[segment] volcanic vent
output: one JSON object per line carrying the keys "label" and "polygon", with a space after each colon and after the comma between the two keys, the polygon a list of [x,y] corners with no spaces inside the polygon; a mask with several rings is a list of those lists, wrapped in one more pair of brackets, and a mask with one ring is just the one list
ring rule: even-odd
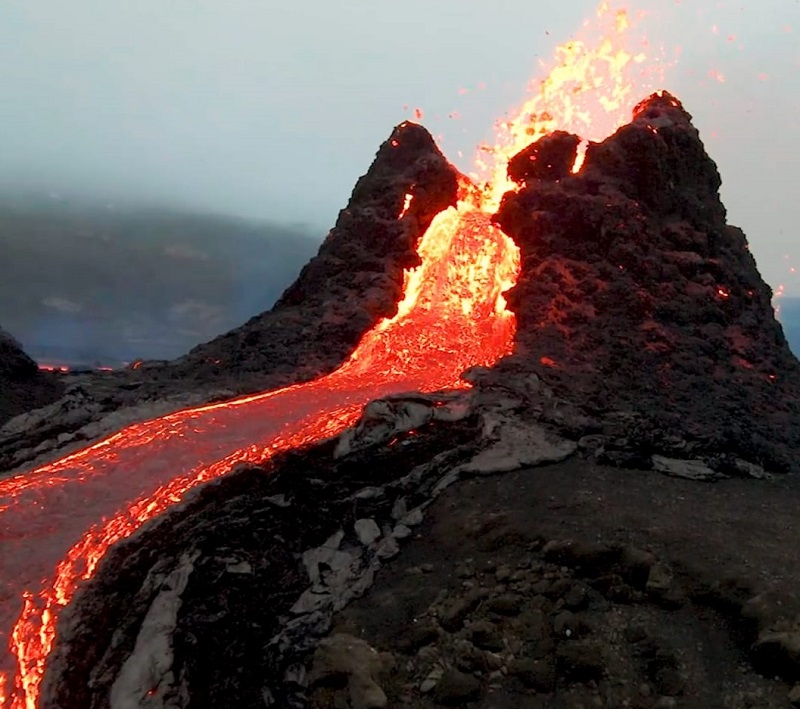
{"label": "volcanic vent", "polygon": [[[513,372],[535,371],[563,397],[579,407],[587,418],[574,422],[579,433],[607,433],[637,441],[645,455],[660,445],[684,456],[711,455],[726,472],[745,473],[735,456],[778,472],[795,468],[794,454],[800,442],[800,369],[772,312],[771,291],[760,276],[743,232],[725,222],[725,210],[719,198],[720,176],[682,104],[671,94],[659,91],[635,107],[633,121],[602,142],[589,145],[582,168],[572,175],[579,139],[561,132],[542,139],[509,161],[509,174],[520,183],[519,191],[506,193],[495,220],[521,249],[522,269],[517,285],[506,297],[519,322],[514,356],[499,364],[499,374],[488,379],[514,385]],[[643,456],[633,455],[627,462],[640,466]]]}

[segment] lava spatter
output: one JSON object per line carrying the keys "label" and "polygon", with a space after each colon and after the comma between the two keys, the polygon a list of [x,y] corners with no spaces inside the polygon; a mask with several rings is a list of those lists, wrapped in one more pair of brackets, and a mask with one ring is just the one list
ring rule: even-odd
{"label": "lava spatter", "polygon": [[[611,131],[627,119],[626,104],[638,78],[631,70],[645,59],[625,49],[627,14],[612,12],[605,1],[598,11],[598,23],[583,31],[596,37],[559,47],[556,66],[512,120],[499,123],[496,144],[482,154],[477,171],[486,178],[480,189],[465,184],[460,203],[439,213],[417,244],[421,265],[407,272],[397,314],[368,331],[345,364],[333,373],[304,384],[183,411],[129,427],[73,455],[0,483],[0,534],[3,540],[0,570],[4,603],[0,615],[0,639],[7,638],[9,652],[0,658],[0,709],[35,709],[47,659],[55,641],[58,616],[83,582],[91,578],[107,549],[183,498],[190,489],[230,471],[238,462],[261,463],[276,453],[336,435],[355,421],[366,401],[397,392],[465,386],[459,374],[474,365],[491,365],[512,351],[516,319],[506,308],[503,293],[514,284],[520,265],[516,246],[491,220],[503,193],[517,188],[506,175],[508,159],[532,141],[561,127],[592,138],[594,130]],[[399,219],[413,206],[413,191],[407,198]]]}

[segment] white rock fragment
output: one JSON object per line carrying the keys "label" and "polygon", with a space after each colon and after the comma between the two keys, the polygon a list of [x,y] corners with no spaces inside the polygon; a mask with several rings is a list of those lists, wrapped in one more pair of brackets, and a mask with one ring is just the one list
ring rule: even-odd
{"label": "white rock fragment", "polygon": [[694,460],[676,459],[658,455],[652,455],[652,461],[654,470],[673,477],[679,477],[699,481],[711,481],[720,479],[724,476],[710,468],[702,460]]}
{"label": "white rock fragment", "polygon": [[407,501],[405,497],[399,497],[394,503],[392,508],[391,515],[392,519],[396,521],[402,519],[407,513]]}
{"label": "white rock fragment", "polygon": [[407,538],[413,534],[412,530],[407,526],[403,524],[397,524],[392,531],[392,536],[397,539],[400,540]]}
{"label": "white rock fragment", "polygon": [[419,689],[421,693],[426,694],[432,691],[440,681],[443,675],[443,669],[439,666],[435,666],[428,674],[420,684]]}
{"label": "white rock fragment", "polygon": [[324,589],[309,588],[305,590],[291,608],[290,612],[296,615],[307,614],[320,609],[330,603],[332,599],[331,593]]}
{"label": "white rock fragment", "polygon": [[175,706],[176,694],[181,692],[181,688],[176,686],[176,680],[172,668],[174,656],[172,639],[177,623],[178,612],[182,603],[181,596],[186,587],[196,559],[200,555],[196,552],[191,555],[184,554],[176,568],[167,576],[144,618],[132,652],[124,662],[110,690],[109,709],[170,709]]}
{"label": "white rock fragment", "polygon": [[374,519],[363,518],[355,521],[354,526],[354,530],[361,544],[365,546],[369,546],[381,536],[380,528]]}
{"label": "white rock fragment", "polygon": [[413,509],[404,516],[401,521],[401,524],[407,527],[412,527],[420,525],[424,518],[422,507],[421,506]]}
{"label": "white rock fragment", "polygon": [[229,573],[248,575],[253,573],[252,565],[246,561],[241,561],[237,563],[228,564],[225,570]]}
{"label": "white rock fragment", "polygon": [[344,536],[344,530],[339,530],[330,537],[319,547],[307,551],[303,553],[302,558],[306,571],[313,584],[318,584],[320,581],[319,565],[323,563],[328,564],[333,559],[334,554],[339,548]]}
{"label": "white rock fragment", "polygon": [[397,539],[392,536],[386,536],[380,543],[377,548],[376,553],[377,557],[382,560],[387,560],[395,557],[399,553],[400,549]]}
{"label": "white rock fragment", "polygon": [[420,394],[394,396],[370,402],[364,409],[357,424],[343,433],[339,438],[334,454],[335,460],[356,451],[386,443],[401,434],[418,429],[435,420],[453,422],[460,420],[469,415],[471,408],[469,395],[461,392],[448,396],[431,396]]}
{"label": "white rock fragment", "polygon": [[560,462],[574,454],[577,449],[577,443],[557,436],[534,424],[529,424],[502,417],[493,417],[487,416],[484,427],[484,434],[495,440],[489,447],[479,453],[460,469],[465,472],[485,474],[513,471],[520,468]]}

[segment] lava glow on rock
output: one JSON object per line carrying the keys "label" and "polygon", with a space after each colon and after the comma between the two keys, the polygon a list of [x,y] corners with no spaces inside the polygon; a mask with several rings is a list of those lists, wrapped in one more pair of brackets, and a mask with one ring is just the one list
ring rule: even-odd
{"label": "lava glow on rock", "polygon": [[[644,54],[627,49],[628,15],[603,3],[582,32],[594,39],[575,40],[558,48],[555,66],[545,80],[532,85],[532,96],[512,119],[498,123],[496,144],[480,150],[474,177],[480,188],[464,182],[461,202],[438,215],[417,245],[422,264],[406,274],[404,294],[396,315],[368,332],[345,364],[337,371],[309,383],[183,411],[132,426],[59,460],[0,482],[0,643],[8,648],[0,654],[0,709],[33,709],[39,705],[40,688],[60,613],[84,581],[90,579],[109,548],[179,501],[194,487],[229,472],[236,463],[261,463],[278,452],[333,436],[354,423],[367,401],[393,393],[467,386],[458,375],[474,365],[491,365],[512,351],[516,323],[501,294],[515,283],[519,267],[518,251],[512,241],[490,222],[504,192],[517,188],[505,175],[508,159],[530,143],[557,128],[592,138],[601,138],[626,121],[632,92],[649,90]],[[403,220],[413,200],[413,189],[397,217]]]}

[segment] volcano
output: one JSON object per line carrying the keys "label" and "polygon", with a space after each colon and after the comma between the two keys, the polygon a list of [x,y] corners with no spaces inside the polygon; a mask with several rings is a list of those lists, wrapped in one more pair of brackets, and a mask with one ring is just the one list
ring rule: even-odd
{"label": "volcano", "polygon": [[[27,599],[11,643],[42,706],[122,706],[151,697],[178,697],[176,706],[249,706],[265,689],[257,667],[245,657],[253,641],[268,647],[259,657],[277,678],[290,676],[334,611],[363,590],[380,560],[394,557],[399,536],[355,526],[369,553],[325,540],[345,518],[370,519],[415,499],[420,505],[460,475],[507,470],[581,455],[613,464],[705,479],[734,475],[758,477],[793,469],[792,452],[798,447],[798,366],[772,313],[770,289],[760,277],[742,232],[725,224],[718,173],[680,101],[661,91],[637,105],[631,121],[602,142],[589,144],[581,167],[575,169],[580,138],[560,131],[541,138],[511,158],[507,171],[513,182],[491,218],[474,201],[477,188],[447,164],[423,127],[404,122],[386,141],[332,234],[272,312],[188,355],[178,366],[218,356],[258,369],[253,351],[310,307],[304,337],[280,345],[275,376],[288,377],[292,357],[301,362],[294,377],[308,378],[306,364],[335,373],[306,384],[242,400],[242,408],[221,403],[136,427],[109,459],[97,447],[84,464],[80,455],[6,481],[4,520],[22,540],[26,495],[42,496],[37,480],[58,474],[63,497],[77,474],[84,498],[127,470],[127,449],[158,451],[162,461],[177,462],[167,430],[183,430],[179,438],[207,443],[212,426],[245,426],[244,412],[282,401],[282,435],[206,467],[188,470],[148,495],[144,467],[128,492],[118,476],[109,512],[127,495],[145,495],[102,527],[93,527],[68,550],[51,590]],[[237,648],[227,660],[210,667],[209,600],[220,593],[259,629],[234,625],[223,631]],[[270,561],[255,575],[269,604],[258,608],[219,579],[253,574],[253,554],[261,534],[268,534]],[[429,235],[442,234],[457,259],[484,263],[455,278]],[[236,463],[266,462],[266,468],[245,467],[179,503],[188,489],[224,474]],[[36,547],[23,545],[25,566],[6,556],[7,571],[24,581]],[[288,707],[296,687],[286,679],[268,690]],[[326,558],[327,575],[313,579],[311,552]],[[342,343],[320,347],[346,319]],[[89,515],[58,522],[77,534]],[[55,631],[54,619],[80,588],[77,596]],[[388,396],[367,407],[354,429],[362,400]],[[371,242],[368,219],[374,219],[382,238]],[[350,245],[343,224],[365,237]],[[285,427],[287,407],[294,407],[297,424]],[[400,510],[398,530],[415,523]],[[404,294],[391,319],[390,303]],[[303,594],[307,572],[315,584]],[[308,347],[324,353],[308,360]]]}
{"label": "volcano", "polygon": [[[740,231],[726,224],[717,170],[678,98],[660,91],[636,106],[632,119],[603,141],[585,143],[535,102],[506,126],[486,182],[471,179],[452,168],[423,127],[406,121],[392,131],[317,255],[271,311],[161,369],[138,369],[125,384],[244,380],[261,392],[187,409],[128,426],[71,454],[0,481],[2,531],[0,637],[10,653],[0,656],[0,708],[304,706],[310,655],[338,612],[370,587],[379,568],[413,535],[432,499],[458,479],[575,459],[704,480],[735,476],[755,478],[793,470],[798,432],[798,368],[770,306],[770,296]],[[607,591],[623,576],[641,591],[669,588],[650,557],[614,548],[601,554],[609,569]],[[764,651],[792,677],[792,639],[771,638]],[[610,56],[607,42],[594,54],[571,42],[564,62]],[[538,99],[577,95],[548,80]],[[625,96],[616,83],[601,105],[614,108]],[[624,67],[633,55],[620,51],[612,67]],[[362,706],[386,706],[377,694]],[[624,15],[616,15],[617,32],[627,27]]]}

